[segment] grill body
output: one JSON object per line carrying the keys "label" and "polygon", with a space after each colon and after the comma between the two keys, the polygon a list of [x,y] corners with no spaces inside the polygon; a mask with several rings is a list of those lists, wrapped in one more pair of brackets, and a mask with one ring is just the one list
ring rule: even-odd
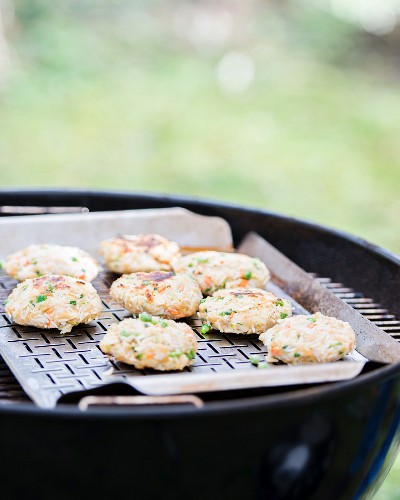
{"label": "grill body", "polygon": [[[397,453],[400,433],[400,363],[375,370],[352,381],[296,390],[267,390],[221,395],[200,411],[189,407],[111,408],[95,409],[83,414],[74,406],[62,406],[52,411],[39,410],[29,403],[11,402],[0,406],[0,446],[4,459],[0,470],[1,490],[5,498],[85,498],[89,495],[99,498],[128,494],[142,498],[281,499],[327,499],[371,498],[385,477]],[[124,193],[75,191],[1,191],[1,205],[26,207],[86,207],[91,211],[180,206],[205,215],[219,215],[231,224],[236,245],[249,230],[258,232],[303,268],[344,283],[375,299],[396,315],[400,308],[400,300],[397,291],[400,280],[400,261],[396,256],[356,238],[305,222],[247,208],[179,198]]]}

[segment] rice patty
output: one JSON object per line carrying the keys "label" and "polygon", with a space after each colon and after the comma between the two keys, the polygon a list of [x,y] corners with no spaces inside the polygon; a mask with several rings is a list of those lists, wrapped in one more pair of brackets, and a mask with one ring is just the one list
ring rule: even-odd
{"label": "rice patty", "polygon": [[261,288],[270,280],[270,273],[266,266],[257,258],[253,258],[243,254],[212,251],[202,251],[189,254],[183,257],[174,263],[174,270],[177,272],[184,272],[192,274],[198,283],[204,295],[211,295],[217,290],[225,288],[234,288],[238,287],[251,288]]}
{"label": "rice patty", "polygon": [[129,318],[117,323],[112,324],[100,343],[100,347],[103,352],[117,360],[134,366],[138,369],[150,368],[161,371],[180,370],[193,364],[197,347],[196,335],[190,327],[186,324],[154,317],[146,313],[142,313],[138,319]]}
{"label": "rice patty", "polygon": [[215,292],[212,296],[208,297],[201,302],[198,315],[208,326],[222,332],[245,334],[260,333],[273,326],[281,319],[292,314],[292,307],[290,301],[278,298],[273,294],[264,290],[256,288],[245,289],[240,288],[220,290]]}
{"label": "rice patty", "polygon": [[110,293],[113,299],[133,314],[138,314],[144,312],[154,315],[174,319],[188,317],[196,313],[202,296],[200,288],[196,282],[191,276],[184,274],[176,274],[172,272],[156,271],[158,272],[145,273],[141,272],[124,275],[115,281],[111,286]]}
{"label": "rice patty", "polygon": [[97,262],[85,251],[76,247],[64,246],[49,244],[34,244],[10,255],[4,265],[5,272],[16,280],[21,281],[50,274],[71,276],[86,281],[92,281],[98,274],[101,269]]}
{"label": "rice patty", "polygon": [[112,239],[105,240],[101,242],[99,252],[102,256],[107,266],[111,271],[121,274],[126,273],[160,271],[170,271],[172,268],[172,260],[180,257],[180,250],[178,244],[157,234],[140,234],[138,235],[125,235]]}
{"label": "rice patty", "polygon": [[260,335],[260,339],[268,348],[267,362],[274,362],[280,361],[293,364],[320,363],[334,362],[342,358],[354,349],[356,340],[355,333],[351,326],[347,323],[332,317],[325,316],[318,312],[310,316],[300,315],[282,320],[279,324]]}
{"label": "rice patty", "polygon": [[6,306],[5,311],[16,324],[27,325],[45,329],[56,328],[63,333],[70,332],[73,326],[83,323],[87,323],[99,317],[102,310],[102,305],[99,295],[92,285],[88,282],[67,276],[49,275],[38,278],[28,279],[17,285],[6,300]]}

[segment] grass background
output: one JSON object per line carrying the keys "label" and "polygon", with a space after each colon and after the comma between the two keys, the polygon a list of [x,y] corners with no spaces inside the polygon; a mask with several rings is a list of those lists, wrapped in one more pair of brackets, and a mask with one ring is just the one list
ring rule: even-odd
{"label": "grass background", "polygon": [[[1,0],[0,5],[6,42],[0,74],[0,169],[2,186],[45,186],[107,188],[192,195],[252,205],[315,221],[353,233],[400,253],[399,213],[400,159],[400,97],[397,65],[400,36],[395,22],[391,29],[364,29],[369,24],[338,15],[335,1],[240,2],[138,1],[81,1]],[[376,499],[400,499],[400,465],[398,461]]]}

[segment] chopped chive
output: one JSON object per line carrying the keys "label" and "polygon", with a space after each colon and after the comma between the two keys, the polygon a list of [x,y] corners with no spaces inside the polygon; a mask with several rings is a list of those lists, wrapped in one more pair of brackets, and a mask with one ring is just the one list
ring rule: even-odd
{"label": "chopped chive", "polygon": [[69,303],[72,305],[76,306],[77,303],[76,300],[71,300]]}
{"label": "chopped chive", "polygon": [[288,315],[285,313],[280,313],[280,317],[281,319],[285,319]]}
{"label": "chopped chive", "polygon": [[200,303],[204,303],[206,300],[206,298],[204,298],[200,300]]}
{"label": "chopped chive", "polygon": [[132,334],[131,333],[125,330],[123,330],[120,332],[120,336],[124,337],[128,337]]}
{"label": "chopped chive", "polygon": [[301,355],[301,354],[296,352],[295,354],[294,352],[294,357],[300,357]]}
{"label": "chopped chive", "polygon": [[40,295],[36,297],[36,301],[37,303],[44,302],[46,299],[47,301],[47,296],[45,295]]}
{"label": "chopped chive", "polygon": [[178,357],[184,353],[181,351],[173,351],[171,352],[170,352],[169,356],[172,357]]}
{"label": "chopped chive", "polygon": [[166,328],[168,325],[166,321],[161,320],[159,323],[163,328]]}
{"label": "chopped chive", "polygon": [[203,324],[201,328],[201,333],[203,334],[207,334],[211,329],[211,327],[207,324]]}
{"label": "chopped chive", "polygon": [[191,267],[189,268],[193,267],[193,263],[189,263],[188,266],[189,267]]}
{"label": "chopped chive", "polygon": [[78,260],[78,258],[76,257],[71,257],[71,259],[73,262],[77,262]]}
{"label": "chopped chive", "polygon": [[275,304],[282,307],[284,306],[284,303],[282,299],[278,299]]}
{"label": "chopped chive", "polygon": [[79,297],[79,299],[82,299],[84,296],[84,294],[81,294]]}
{"label": "chopped chive", "polygon": [[143,321],[144,322],[152,322],[152,316],[149,314],[145,312],[144,312],[139,315],[139,319]]}
{"label": "chopped chive", "polygon": [[316,321],[316,319],[312,317],[308,317],[307,320],[308,321],[311,323],[315,323]]}
{"label": "chopped chive", "polygon": [[261,359],[259,355],[251,355],[249,358],[251,364],[256,366],[260,363]]}
{"label": "chopped chive", "polygon": [[34,301],[32,300],[30,300],[29,303],[30,304],[34,306],[35,307],[36,307]]}
{"label": "chopped chive", "polygon": [[332,344],[327,347],[330,348],[336,346],[341,346],[342,344],[341,342],[337,342],[337,343]]}
{"label": "chopped chive", "polygon": [[143,357],[143,353],[137,353],[136,356],[137,359],[141,359]]}
{"label": "chopped chive", "polygon": [[48,291],[51,293],[55,292],[54,291],[54,286],[50,284],[48,284]]}
{"label": "chopped chive", "polygon": [[232,314],[232,310],[228,310],[224,311],[218,314],[221,316],[230,316]]}
{"label": "chopped chive", "polygon": [[269,364],[268,366],[268,363],[264,362],[258,364],[258,369],[264,369],[268,368]]}
{"label": "chopped chive", "polygon": [[199,263],[208,263],[209,261],[209,259],[207,258],[198,258],[197,261]]}
{"label": "chopped chive", "polygon": [[249,280],[252,278],[252,273],[249,271],[247,271],[244,275],[244,279]]}
{"label": "chopped chive", "polygon": [[207,287],[204,291],[206,293],[210,291],[211,289],[211,287]]}
{"label": "chopped chive", "polygon": [[186,355],[190,360],[195,358],[195,352],[194,350],[190,350],[190,351],[186,353]]}
{"label": "chopped chive", "polygon": [[39,277],[43,276],[43,275],[40,271],[36,271],[36,276]]}

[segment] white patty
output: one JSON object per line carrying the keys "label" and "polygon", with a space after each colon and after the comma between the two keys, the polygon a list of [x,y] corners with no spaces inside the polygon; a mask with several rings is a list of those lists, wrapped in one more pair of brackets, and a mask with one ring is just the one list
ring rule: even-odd
{"label": "white patty", "polygon": [[253,288],[262,288],[270,278],[270,274],[266,266],[259,259],[250,257],[244,254],[230,253],[211,251],[202,251],[193,253],[183,257],[173,264],[176,272],[182,272],[191,273],[197,281],[204,295],[211,295],[217,290],[225,288],[234,288],[238,287]]}
{"label": "white patty", "polygon": [[208,325],[213,328],[222,332],[240,333],[245,334],[260,333],[273,326],[281,319],[292,314],[292,310],[291,303],[287,300],[278,298],[270,292],[255,288],[248,289],[240,288],[220,290],[203,300],[199,307],[199,317]]}
{"label": "white patty", "polygon": [[191,276],[184,274],[176,274],[173,272],[158,271],[149,273],[136,273],[124,275],[115,281],[111,286],[110,293],[114,300],[133,314],[144,312],[151,314],[168,318],[176,319],[184,317],[188,317],[196,313],[202,296],[199,286]]}
{"label": "white patty", "polygon": [[355,346],[355,333],[351,326],[347,323],[332,317],[324,316],[320,312],[309,316],[301,315],[282,320],[279,324],[260,335],[260,340],[268,347],[268,354],[267,361],[272,362],[281,361],[294,364],[315,363],[323,363],[337,361],[353,350]]}
{"label": "white patty", "polygon": [[28,247],[9,256],[4,266],[5,271],[12,277],[20,281],[31,278],[52,274],[72,276],[87,281],[92,281],[101,269],[95,260],[86,252],[76,247],[63,246],[48,244],[35,244]]}
{"label": "white patty", "polygon": [[133,365],[138,369],[151,368],[162,371],[173,370],[180,370],[193,364],[197,346],[196,336],[192,329],[185,323],[178,323],[172,320],[166,320],[143,313],[138,319],[129,318],[111,325],[100,344],[101,350],[106,354],[111,355],[114,359]]}
{"label": "white patty", "polygon": [[112,271],[120,274],[137,272],[141,271],[146,272],[157,271],[161,270],[168,271],[172,269],[172,260],[180,257],[180,252],[179,247],[176,243],[156,234],[140,234],[138,235],[124,235],[120,237],[103,241],[100,244],[99,252],[103,257],[108,268]]}
{"label": "white patty", "polygon": [[6,306],[5,310],[15,323],[22,325],[28,325],[46,329],[57,328],[63,333],[71,331],[72,327],[81,323],[87,323],[99,317],[102,309],[102,304],[97,292],[91,284],[82,280],[66,276],[48,275],[38,278],[25,280],[14,289],[6,300]]}

